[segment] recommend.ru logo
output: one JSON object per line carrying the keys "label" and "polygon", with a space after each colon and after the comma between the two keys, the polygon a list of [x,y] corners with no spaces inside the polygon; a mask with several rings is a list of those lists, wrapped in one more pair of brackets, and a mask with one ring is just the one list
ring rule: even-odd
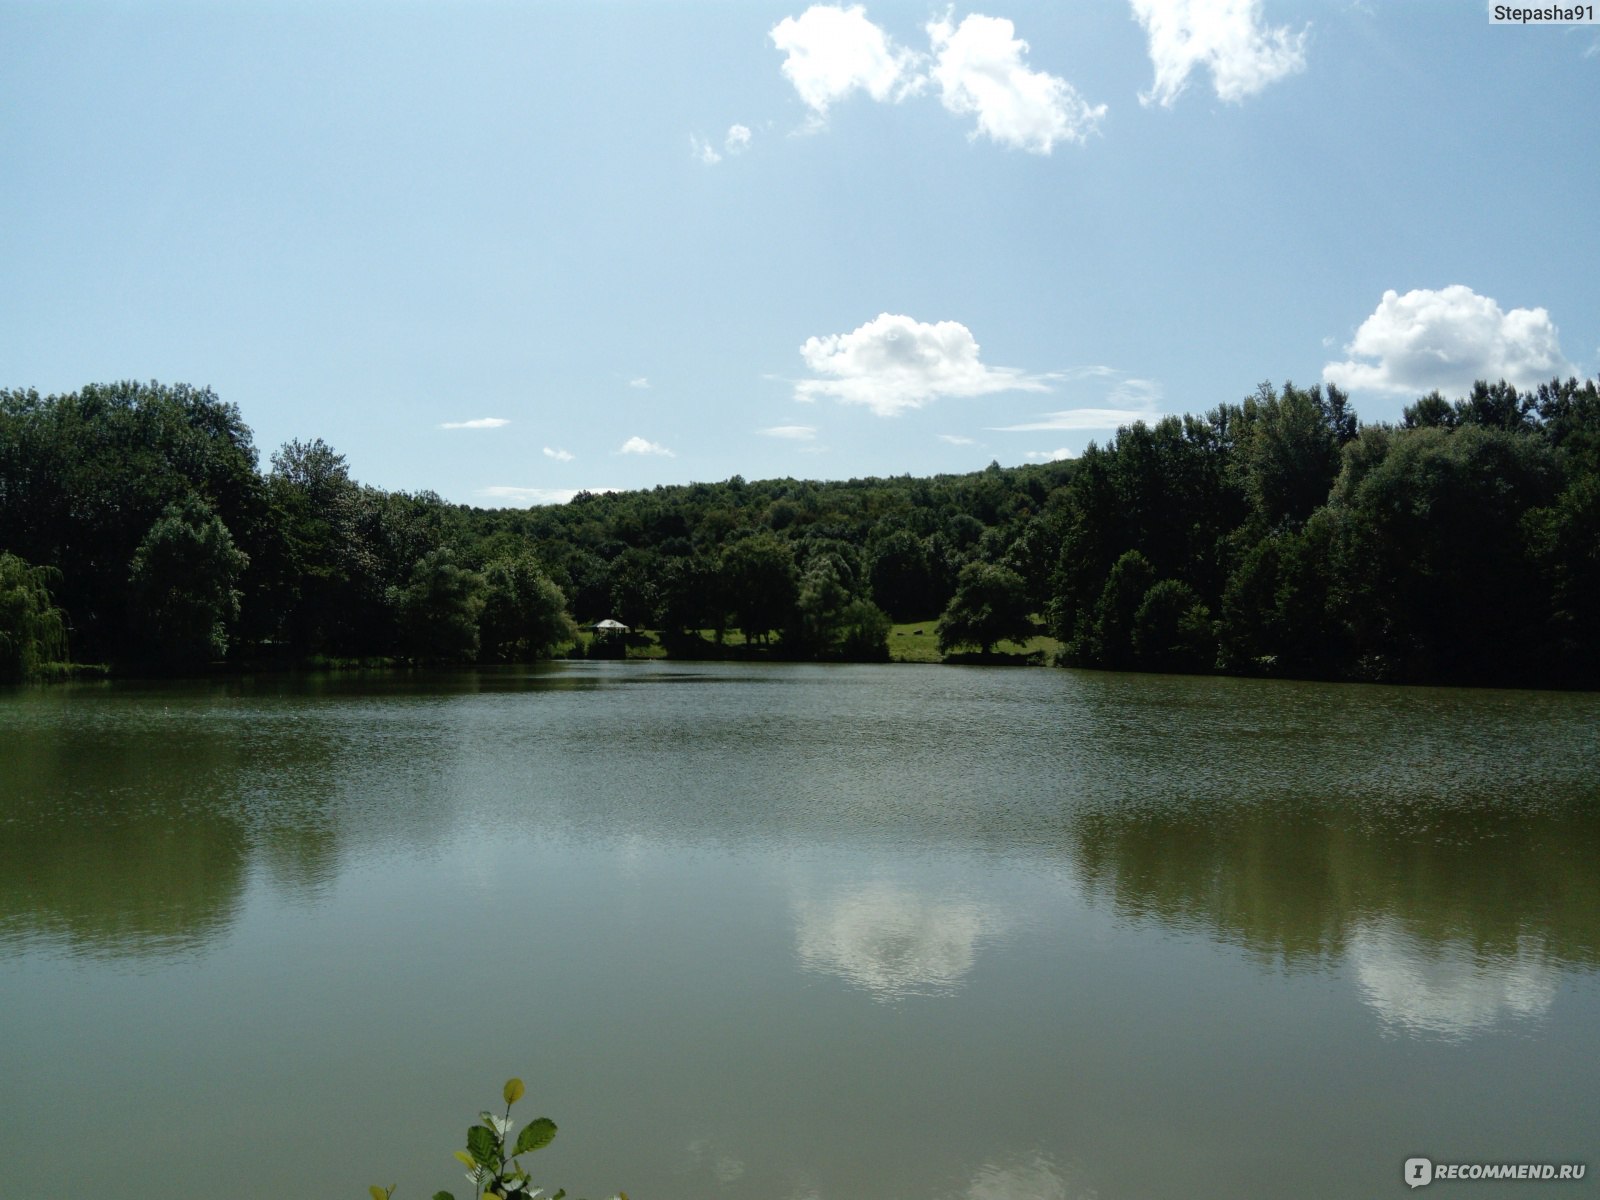
{"label": "recommend.ru logo", "polygon": [[1416,1188],[1441,1180],[1481,1180],[1576,1181],[1585,1178],[1586,1163],[1442,1163],[1437,1165],[1427,1158],[1418,1156],[1406,1159],[1403,1169],[1403,1179],[1409,1187]]}

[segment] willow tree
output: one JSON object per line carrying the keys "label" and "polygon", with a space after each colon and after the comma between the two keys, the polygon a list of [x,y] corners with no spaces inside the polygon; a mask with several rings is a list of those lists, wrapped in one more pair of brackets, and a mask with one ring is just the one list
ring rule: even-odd
{"label": "willow tree", "polygon": [[49,585],[56,573],[48,568],[33,566],[11,553],[0,553],[0,680],[14,681],[35,676],[46,663],[64,660],[67,656],[66,626],[63,614],[52,602]]}

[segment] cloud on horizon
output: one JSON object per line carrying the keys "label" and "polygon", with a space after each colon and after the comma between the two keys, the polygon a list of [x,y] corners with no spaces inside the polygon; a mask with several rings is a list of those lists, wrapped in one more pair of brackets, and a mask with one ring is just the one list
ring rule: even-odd
{"label": "cloud on horizon", "polygon": [[1553,377],[1577,373],[1560,351],[1559,332],[1544,308],[1502,310],[1496,301],[1458,283],[1438,290],[1416,289],[1401,295],[1390,288],[1344,350],[1350,358],[1324,365],[1322,380],[1348,390],[1420,395],[1436,389],[1453,396],[1465,395],[1477,379],[1493,382],[1503,379],[1519,387],[1530,387]]}
{"label": "cloud on horizon", "polygon": [[1067,460],[1076,457],[1076,452],[1066,446],[1050,451],[1029,451],[1024,453],[1024,459],[1029,462],[1050,462]]}
{"label": "cloud on horizon", "polygon": [[581,491],[600,492],[612,492],[618,489],[606,487],[584,489],[562,488],[538,488],[495,485],[478,489],[476,494],[483,497],[517,503],[527,506],[567,503]]}
{"label": "cloud on horizon", "polygon": [[987,366],[980,361],[978,344],[966,326],[952,320],[928,324],[903,315],[883,313],[849,333],[808,338],[799,352],[816,377],[795,384],[795,399],[807,402],[828,395],[843,403],[863,405],[879,416],[893,416],[941,397],[972,397],[1008,391],[1049,391],[1054,375],[1029,373],[1017,368]]}
{"label": "cloud on horizon", "polygon": [[1171,107],[1186,88],[1191,74],[1198,69],[1210,70],[1216,97],[1225,102],[1238,102],[1286,76],[1305,70],[1308,29],[1293,34],[1288,26],[1266,27],[1262,24],[1261,0],[1130,0],[1134,16],[1147,33],[1149,56],[1156,71],[1151,90],[1140,93],[1141,104]]}

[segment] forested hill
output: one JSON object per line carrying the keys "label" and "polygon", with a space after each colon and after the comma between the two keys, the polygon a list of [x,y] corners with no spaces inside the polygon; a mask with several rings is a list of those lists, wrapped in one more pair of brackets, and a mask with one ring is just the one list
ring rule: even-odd
{"label": "forested hill", "polygon": [[1074,461],[927,478],[729,481],[580,496],[564,506],[499,511],[447,504],[435,495],[386,492],[352,480],[343,457],[319,440],[287,443],[262,464],[238,409],[206,389],[121,383],[59,396],[0,390],[0,675],[23,676],[50,658],[109,662],[135,669],[199,670],[219,662],[389,657],[410,661],[509,661],[559,652],[572,640],[573,624],[608,617],[655,632],[676,653],[710,650],[729,630],[790,658],[883,658],[889,620],[938,620],[941,649],[990,649],[1046,626],[1073,665],[1405,681],[1600,686],[1600,393],[1571,379],[1529,391],[1482,383],[1456,402],[1431,394],[1406,409],[1402,425],[1362,425],[1337,389],[1268,387],[1205,414],[1130,426]]}

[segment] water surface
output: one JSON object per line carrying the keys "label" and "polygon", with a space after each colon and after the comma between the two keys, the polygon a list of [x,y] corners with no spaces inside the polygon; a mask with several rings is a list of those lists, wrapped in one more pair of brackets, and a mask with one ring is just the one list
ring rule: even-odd
{"label": "water surface", "polygon": [[[1401,1196],[1404,1159],[1593,1161],[1600,1096],[1600,697],[990,669],[594,663],[432,676],[383,675],[23,688],[0,697],[0,1194],[362,1196],[368,1183],[401,1183],[400,1198],[469,1190],[449,1154],[507,1074],[528,1080],[523,1119],[547,1112],[562,1128],[534,1175],[579,1194],[655,1198]],[[1595,1194],[1595,1181],[1508,1185],[1516,1193]]]}

